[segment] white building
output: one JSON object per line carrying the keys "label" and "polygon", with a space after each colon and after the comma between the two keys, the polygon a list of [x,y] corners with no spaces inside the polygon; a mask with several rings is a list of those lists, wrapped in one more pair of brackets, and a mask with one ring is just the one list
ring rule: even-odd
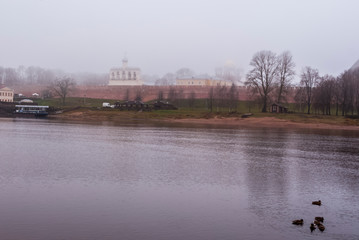
{"label": "white building", "polygon": [[134,67],[128,67],[128,62],[127,58],[124,58],[122,62],[122,67],[118,68],[114,68],[110,69],[110,75],[109,86],[134,86],[143,85],[143,82],[141,78],[141,72],[140,68]]}
{"label": "white building", "polygon": [[14,90],[11,89],[7,87],[2,87],[4,88],[0,88],[0,102],[13,102],[14,96]]}

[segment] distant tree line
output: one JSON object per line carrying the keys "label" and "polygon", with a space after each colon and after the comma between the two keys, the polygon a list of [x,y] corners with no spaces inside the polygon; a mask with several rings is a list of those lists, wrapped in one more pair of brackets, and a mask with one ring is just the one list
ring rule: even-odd
{"label": "distant tree line", "polygon": [[237,87],[234,83],[230,86],[232,87],[217,85],[219,86],[212,87],[209,89],[207,101],[207,105],[210,112],[216,111],[217,112],[225,110],[228,110],[228,112],[235,112],[237,109],[238,104],[239,100],[239,92]]}
{"label": "distant tree line", "polygon": [[162,90],[159,91],[157,97],[156,101],[167,101],[173,104],[178,107],[187,107],[192,109],[196,107],[202,107],[206,106],[209,111],[214,112],[212,111],[219,112],[221,111],[236,112],[239,100],[239,94],[238,88],[234,83],[231,87],[225,86],[213,86],[209,88],[208,94],[207,98],[203,100],[199,106],[195,90],[185,94],[182,88],[170,87],[166,96]]}
{"label": "distant tree line", "polygon": [[346,70],[337,77],[329,75],[320,76],[317,70],[310,67],[306,67],[302,70],[300,86],[296,92],[295,98],[296,108],[300,111],[304,111],[304,106],[308,114],[313,113],[327,115],[340,115],[344,116],[349,115],[354,115],[359,113],[359,69]]}
{"label": "distant tree line", "polygon": [[56,70],[46,69],[39,67],[31,66],[27,67],[23,66],[16,67],[18,68],[4,67],[0,66],[0,83],[1,83],[7,86],[15,86],[27,84],[28,85],[47,85],[53,83],[56,79],[61,78],[65,76],[70,76],[77,84],[92,85],[103,85],[108,83],[108,74],[84,73],[68,74],[61,70]]}
{"label": "distant tree line", "polygon": [[25,84],[47,84],[55,80],[56,76],[60,74],[60,71],[56,70],[56,71],[52,70],[44,69],[40,67],[36,67],[32,66],[28,67],[20,66],[18,68],[2,67],[0,65],[0,82],[8,86],[13,86]]}
{"label": "distant tree line", "polygon": [[251,92],[247,95],[253,97],[255,101],[260,103],[262,112],[267,112],[271,103],[276,103],[281,104],[288,103],[288,97],[294,98],[295,110],[301,112],[331,115],[354,115],[359,113],[359,68],[347,70],[337,77],[329,75],[320,76],[317,69],[307,66],[303,68],[300,74],[300,83],[298,87],[294,87],[292,83],[295,75],[295,64],[289,51],[278,55],[270,51],[260,51],[255,54],[250,63],[251,69],[247,74],[245,84]]}

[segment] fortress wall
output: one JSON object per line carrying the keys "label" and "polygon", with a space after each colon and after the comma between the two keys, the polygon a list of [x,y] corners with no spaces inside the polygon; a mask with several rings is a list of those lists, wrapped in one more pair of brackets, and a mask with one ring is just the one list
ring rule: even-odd
{"label": "fortress wall", "polygon": [[[130,99],[134,99],[139,91],[144,101],[148,101],[156,99],[160,91],[162,91],[164,98],[167,98],[169,92],[171,88],[172,88],[184,98],[188,98],[194,91],[196,98],[208,98],[210,87],[200,86],[193,87],[193,86],[188,87],[186,86],[131,86],[112,86],[94,87],[78,86],[75,91],[71,92],[71,96],[78,97],[98,98],[120,100],[124,100],[128,91],[129,93]],[[239,87],[239,100],[247,100],[247,92],[245,87]]]}
{"label": "fortress wall", "polygon": [[[208,94],[210,90],[210,86],[141,86],[88,86],[78,85],[71,93],[70,91],[69,97],[77,97],[96,98],[114,100],[125,100],[127,91],[129,91],[130,100],[133,100],[136,96],[137,92],[141,92],[142,97],[144,101],[148,101],[157,99],[158,93],[162,90],[164,98],[167,98],[170,88],[174,88],[178,92],[182,92],[182,96],[187,99],[194,91],[196,98],[208,98]],[[16,93],[21,93],[30,98],[35,91],[41,95],[42,91],[47,89],[49,86],[37,85],[33,85],[29,86],[17,86],[13,87]],[[249,100],[249,94],[246,87],[241,86],[238,87],[239,95],[239,100]],[[293,102],[294,89],[292,89],[293,93],[289,94],[290,98],[287,102]]]}

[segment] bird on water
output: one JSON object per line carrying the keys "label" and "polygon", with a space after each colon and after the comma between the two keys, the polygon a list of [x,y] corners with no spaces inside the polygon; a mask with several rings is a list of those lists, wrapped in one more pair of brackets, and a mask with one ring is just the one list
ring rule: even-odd
{"label": "bird on water", "polygon": [[310,228],[311,232],[313,232],[316,228],[315,224],[313,223],[311,223]]}
{"label": "bird on water", "polygon": [[303,219],[298,219],[300,220],[294,220],[293,219],[292,224],[297,225],[303,225],[303,221],[304,223]]}
{"label": "bird on water", "polygon": [[322,232],[326,229],[325,228],[323,224],[320,223],[317,225],[319,230]]}

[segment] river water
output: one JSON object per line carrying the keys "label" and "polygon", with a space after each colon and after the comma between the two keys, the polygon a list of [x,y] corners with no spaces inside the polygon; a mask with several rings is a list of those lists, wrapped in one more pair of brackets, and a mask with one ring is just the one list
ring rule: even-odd
{"label": "river water", "polygon": [[[111,123],[88,124],[68,123],[34,119],[0,119],[0,239],[54,240],[75,239],[93,240],[120,239],[207,239],[359,239],[359,134],[354,132],[339,131],[243,128],[236,129],[185,125],[128,123],[115,124]],[[326,229],[323,233],[317,230],[311,233],[309,227],[315,216],[323,216]],[[304,226],[291,225],[292,219],[304,219]],[[323,206],[315,206],[310,202],[321,199]]]}

